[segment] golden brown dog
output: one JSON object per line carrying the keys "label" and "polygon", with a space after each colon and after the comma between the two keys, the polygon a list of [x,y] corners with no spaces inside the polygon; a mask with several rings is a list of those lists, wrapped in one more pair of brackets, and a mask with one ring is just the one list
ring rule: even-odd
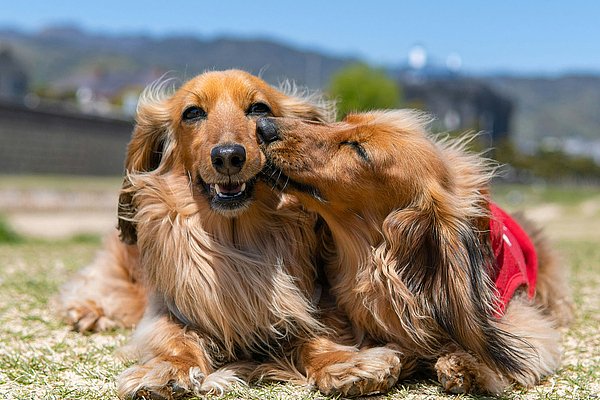
{"label": "golden brown dog", "polygon": [[[495,277],[501,251],[512,252],[510,239],[523,238],[525,250],[529,240],[515,221],[490,202],[488,187],[493,170],[483,158],[465,152],[463,143],[434,139],[426,130],[423,115],[406,110],[349,115],[343,122],[330,124],[275,118],[259,118],[257,134],[267,156],[270,169],[265,175],[269,181],[295,196],[310,209],[317,211],[327,223],[333,245],[325,248],[326,273],[339,307],[348,314],[355,330],[365,340],[398,345],[404,357],[416,357],[434,367],[445,390],[458,394],[475,390],[498,393],[514,382],[530,387],[558,367],[560,355],[557,326],[570,321],[572,312],[563,271],[536,230],[528,229],[533,242],[526,262],[535,270],[534,244],[538,253],[539,269],[535,297],[532,286],[520,285],[520,280],[508,282],[517,292],[506,292],[508,305],[502,305],[498,287],[502,271]],[[493,225],[505,229],[508,225],[521,233],[501,231],[498,238]],[[519,271],[516,277],[535,279],[535,275]],[[499,238],[499,248],[492,244]],[[405,364],[403,374],[410,373]]]}
{"label": "golden brown dog", "polygon": [[[171,94],[164,94],[160,86],[150,87],[140,99],[135,130],[127,153],[127,172],[118,210],[122,244],[112,237],[104,254],[70,283],[63,292],[63,304],[73,326],[82,331],[135,325],[148,303],[143,319],[138,324],[130,349],[139,361],[119,376],[119,396],[126,398],[175,398],[191,393],[220,392],[255,375],[314,384],[326,393],[358,394],[384,390],[394,384],[401,371],[395,348],[359,349],[351,345],[348,327],[337,315],[316,315],[317,293],[315,214],[307,213],[294,199],[282,197],[257,177],[266,163],[255,136],[257,118],[263,116],[288,117],[317,121],[330,120],[329,109],[319,102],[282,93],[255,77],[238,70],[205,73],[191,80]],[[326,306],[327,296],[321,297],[321,304]]]}

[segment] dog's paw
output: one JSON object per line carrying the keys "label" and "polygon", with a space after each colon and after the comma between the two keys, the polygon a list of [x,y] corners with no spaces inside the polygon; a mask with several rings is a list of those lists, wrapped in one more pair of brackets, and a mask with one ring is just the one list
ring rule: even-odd
{"label": "dog's paw", "polygon": [[170,362],[158,359],[154,359],[146,363],[135,365],[125,370],[118,378],[118,387],[119,397],[123,399],[148,400],[171,400],[178,399],[192,393],[195,384],[204,379],[204,375],[196,373],[192,374],[187,372],[193,368],[186,368],[184,370],[175,366]]}
{"label": "dog's paw", "polygon": [[68,324],[72,326],[74,330],[82,333],[99,332],[110,330],[117,328],[119,324],[105,315],[104,310],[93,301],[89,300],[80,303],[67,305],[65,311],[65,319]]}
{"label": "dog's paw", "polygon": [[142,387],[136,391],[133,395],[129,397],[132,400],[174,400],[183,398],[191,393],[189,388],[183,387],[174,381],[170,381],[165,386],[159,387]]}
{"label": "dog's paw", "polygon": [[[208,375],[200,381],[199,379],[194,382],[194,394],[201,395],[205,394],[222,395],[230,390],[233,386],[238,385],[244,386],[246,383],[235,374],[235,372],[226,368],[223,368]],[[193,373],[200,373],[199,369],[195,372],[190,371],[190,376],[191,378]]]}
{"label": "dog's paw", "polygon": [[439,358],[435,364],[435,368],[439,382],[446,392],[454,394],[465,394],[470,393],[474,390],[477,378],[477,371],[476,367],[478,363],[474,357],[469,353],[453,353],[445,355]]}
{"label": "dog's paw", "polygon": [[314,377],[314,382],[320,391],[326,395],[340,395],[344,397],[353,397],[388,392],[396,383],[401,371],[402,365],[397,351],[387,347],[378,347],[376,348],[364,349],[352,354],[346,361],[328,365],[316,373]]}
{"label": "dog's paw", "polygon": [[199,367],[195,366],[182,369],[176,367],[168,361],[161,361],[155,360],[146,364],[133,366],[122,373],[118,380],[119,394],[121,398],[136,400],[175,400],[191,395],[201,395],[210,394],[221,395],[228,391],[235,385],[245,385],[244,381],[237,376],[234,371],[226,367],[209,374],[204,374]]}

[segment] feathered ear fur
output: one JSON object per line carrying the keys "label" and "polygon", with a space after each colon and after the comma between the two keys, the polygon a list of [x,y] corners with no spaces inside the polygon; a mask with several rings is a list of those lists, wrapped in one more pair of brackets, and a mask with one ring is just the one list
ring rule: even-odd
{"label": "feathered ear fur", "polygon": [[290,81],[286,81],[280,85],[280,89],[285,95],[281,100],[281,108],[284,114],[283,117],[292,117],[321,122],[334,122],[336,117],[335,102],[327,100],[318,92],[310,92],[306,89],[301,89]]}
{"label": "feathered ear fur", "polygon": [[523,356],[514,344],[517,339],[499,328],[493,321],[493,307],[494,289],[489,274],[493,257],[485,235],[478,230],[482,219],[487,219],[485,205],[466,205],[440,186],[430,187],[410,206],[393,212],[384,220],[383,231],[390,250],[397,260],[396,268],[425,315],[429,315],[448,336],[466,349],[480,355],[490,366],[513,376],[518,375],[523,365]]}
{"label": "feathered ear fur", "polygon": [[133,195],[130,189],[128,174],[149,172],[158,168],[162,161],[168,140],[170,117],[167,105],[168,93],[165,89],[169,81],[159,81],[147,87],[141,95],[138,104],[136,116],[136,123],[131,140],[128,146],[125,164],[126,174],[119,199],[118,210],[118,225],[121,240],[128,244],[135,244],[137,240],[136,228],[132,218],[135,212],[132,202]]}

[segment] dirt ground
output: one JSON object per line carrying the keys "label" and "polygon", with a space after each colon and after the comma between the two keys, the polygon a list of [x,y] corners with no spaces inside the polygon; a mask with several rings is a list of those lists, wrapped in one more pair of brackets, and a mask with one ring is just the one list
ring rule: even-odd
{"label": "dirt ground", "polygon": [[18,233],[24,236],[47,239],[63,239],[78,235],[102,235],[115,227],[117,219],[116,214],[119,186],[119,179],[112,179],[107,182],[101,181],[97,185],[92,182],[98,178],[89,178],[86,185],[80,184],[79,179],[66,179],[62,181],[50,181],[46,178],[41,178],[36,182],[19,182],[0,178],[0,214],[4,215],[9,225]]}
{"label": "dirt ground", "polygon": [[[0,186],[0,214],[4,214],[9,224],[19,233],[26,236],[50,239],[68,238],[77,235],[103,235],[115,227],[117,219],[116,212],[120,179],[115,179],[101,185],[90,185],[77,189],[77,184],[69,181],[63,186],[53,186],[45,182],[39,189],[32,184],[20,187]],[[566,204],[558,202],[543,203],[536,205],[519,202],[515,204],[507,201],[504,205],[512,211],[524,211],[525,215],[545,228],[552,239],[587,240],[600,240],[600,227],[593,223],[600,217],[600,190],[597,196],[591,196],[580,202]]]}

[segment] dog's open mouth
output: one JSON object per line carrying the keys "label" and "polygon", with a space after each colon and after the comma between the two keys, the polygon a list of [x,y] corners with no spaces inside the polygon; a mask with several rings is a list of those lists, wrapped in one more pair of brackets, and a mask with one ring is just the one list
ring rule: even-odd
{"label": "dog's open mouth", "polygon": [[254,179],[244,182],[214,183],[207,183],[198,178],[198,185],[204,194],[208,199],[212,208],[215,210],[223,212],[235,211],[239,211],[247,207],[252,201],[254,189]]}
{"label": "dog's open mouth", "polygon": [[247,185],[246,183],[239,184],[209,184],[211,192],[214,191],[219,199],[227,201],[243,196],[246,190]]}

